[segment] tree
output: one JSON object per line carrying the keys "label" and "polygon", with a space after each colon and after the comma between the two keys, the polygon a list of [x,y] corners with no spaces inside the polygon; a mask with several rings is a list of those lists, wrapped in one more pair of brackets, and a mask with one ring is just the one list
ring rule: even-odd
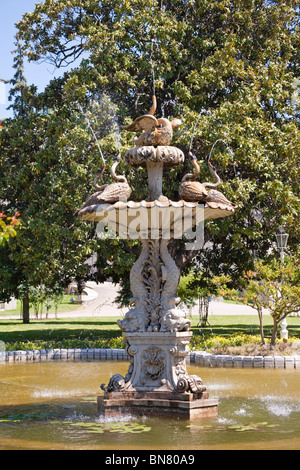
{"label": "tree", "polygon": [[256,260],[254,271],[245,272],[243,278],[240,283],[244,288],[241,295],[237,295],[235,291],[229,288],[230,282],[229,278],[221,280],[216,282],[220,294],[228,297],[232,299],[241,301],[255,309],[259,317],[260,331],[262,344],[265,344],[265,338],[263,324],[263,309],[267,310],[272,317],[273,321],[273,326],[271,338],[271,347],[275,346],[279,325],[290,313],[296,313],[300,311],[300,262],[299,257],[294,256],[283,263],[272,258],[266,261]]}
{"label": "tree", "polygon": [[246,273],[247,283],[244,295],[244,299],[249,303],[253,303],[258,312],[262,315],[262,309],[267,308],[273,320],[273,328],[271,340],[271,346],[275,346],[279,324],[290,314],[300,312],[300,286],[299,282],[300,276],[300,263],[298,258],[294,260],[288,260],[284,263],[274,260],[269,263],[255,262],[255,273]]}
{"label": "tree", "polygon": [[4,121],[1,133],[0,158],[1,169],[0,182],[0,200],[8,212],[13,212],[18,208],[22,214],[22,224],[18,231],[18,237],[10,239],[9,243],[0,249],[0,295],[3,302],[14,296],[23,300],[23,322],[29,324],[29,307],[36,289],[46,289],[55,295],[59,287],[66,287],[71,279],[84,279],[89,275],[90,266],[85,262],[92,252],[94,227],[82,223],[76,216],[76,211],[81,206],[82,198],[86,195],[87,176],[96,166],[89,167],[89,155],[86,149],[90,144],[90,137],[81,122],[78,124],[78,109],[76,120],[65,105],[56,102],[54,96],[61,82],[54,81],[41,96],[36,95],[35,87],[28,87],[22,71],[22,58],[19,47],[15,63],[16,71],[11,96],[13,103],[14,117]]}
{"label": "tree", "polygon": [[[90,96],[96,93],[109,93],[118,104],[120,122],[127,122],[149,109],[149,99],[154,85],[159,105],[158,114],[183,118],[184,125],[174,138],[174,143],[186,152],[190,146],[200,159],[207,158],[214,143],[220,139],[228,143],[234,154],[230,153],[220,140],[211,156],[224,183],[222,191],[237,207],[235,215],[226,219],[208,222],[207,227],[210,240],[207,249],[197,253],[197,266],[213,275],[229,275],[237,288],[242,271],[254,270],[254,254],[263,259],[272,245],[273,233],[284,223],[290,234],[290,249],[295,250],[299,242],[298,214],[300,207],[298,172],[299,162],[299,103],[294,102],[294,81],[299,75],[299,0],[279,1],[252,0],[230,1],[169,1],[107,0],[67,0],[47,1],[37,4],[34,12],[26,14],[17,25],[23,51],[31,61],[48,60],[59,67],[72,63],[73,59],[83,58],[80,66],[65,74],[61,81],[55,84],[61,98],[56,98],[56,107],[60,106],[60,120],[64,111],[68,117],[74,102],[86,103]],[[101,242],[98,252],[99,278],[104,279],[115,269],[115,279],[127,283],[129,266],[128,259],[118,259],[124,243]],[[178,198],[178,185],[189,164],[188,160],[179,171],[166,171],[164,177],[166,193],[171,198]],[[133,191],[132,199],[147,198],[145,185],[138,184],[145,178],[144,170],[132,171],[126,168]],[[122,153],[133,145],[128,136],[121,135]],[[201,166],[201,179],[206,180],[209,175],[205,161]],[[177,251],[179,262],[186,256],[179,245]],[[138,255],[138,248],[128,258]]]}
{"label": "tree", "polygon": [[211,278],[206,272],[202,271],[196,272],[196,268],[192,268],[186,275],[182,275],[180,281],[178,288],[178,295],[185,304],[189,307],[193,307],[198,300],[199,314],[199,327],[207,327],[209,310],[209,298],[218,293],[218,286],[221,279],[218,277],[216,282],[215,278]]}

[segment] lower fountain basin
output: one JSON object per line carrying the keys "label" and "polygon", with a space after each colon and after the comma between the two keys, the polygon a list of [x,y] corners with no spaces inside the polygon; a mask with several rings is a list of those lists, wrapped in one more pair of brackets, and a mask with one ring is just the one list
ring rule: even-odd
{"label": "lower fountain basin", "polygon": [[127,414],[117,418],[105,419],[98,414],[96,397],[99,393],[100,384],[116,373],[126,374],[128,363],[115,361],[71,362],[55,361],[51,362],[33,362],[0,364],[0,450],[36,450],[40,449],[69,450],[132,450],[148,450],[155,454],[154,450],[167,449],[171,451],[189,450],[188,454],[194,455],[197,450],[295,450],[300,448],[300,396],[299,387],[300,371],[280,369],[237,369],[203,368],[188,364],[189,373],[200,375],[212,397],[219,399],[219,413],[217,417],[207,417],[192,421],[170,417],[146,417]]}

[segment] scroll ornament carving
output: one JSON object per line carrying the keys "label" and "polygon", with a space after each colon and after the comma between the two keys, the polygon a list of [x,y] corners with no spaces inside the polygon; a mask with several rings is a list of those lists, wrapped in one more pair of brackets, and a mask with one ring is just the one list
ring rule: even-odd
{"label": "scroll ornament carving", "polygon": [[125,380],[123,376],[119,374],[114,374],[116,375],[112,376],[110,380],[108,385],[105,388],[105,384],[102,384],[100,388],[106,392],[112,392],[121,391],[125,389]]}
{"label": "scroll ornament carving", "polygon": [[187,375],[180,375],[178,379],[177,386],[177,391],[182,393],[187,392],[196,393],[200,393],[205,392],[206,388],[203,384],[201,378],[196,375],[189,375],[185,374]]}
{"label": "scroll ornament carving", "polygon": [[164,165],[164,167],[171,167],[176,166],[183,163],[185,159],[183,152],[179,149],[175,147],[169,146],[160,146],[156,147],[150,146],[141,146],[128,150],[126,153],[124,159],[126,163],[133,167],[146,167],[148,162],[158,163],[162,162]]}
{"label": "scroll ornament carving", "polygon": [[180,392],[184,392],[199,393],[203,392],[207,389],[206,388],[203,384],[201,378],[195,375],[187,375],[183,376],[180,376],[177,383],[177,391]]}
{"label": "scroll ornament carving", "polygon": [[203,384],[201,378],[196,375],[188,375],[185,362],[184,357],[178,357],[177,366],[176,364],[175,372],[178,377],[176,388],[177,391],[181,393],[188,392],[196,394],[206,391],[206,387]]}
{"label": "scroll ornament carving", "polygon": [[116,374],[112,376],[107,386],[104,385],[106,384],[102,384],[100,388],[104,391],[108,393],[111,392],[117,392],[124,391],[126,387],[126,384],[130,381],[134,368],[134,362],[133,358],[136,353],[137,355],[138,349],[134,346],[130,346],[127,342],[126,349],[126,350],[128,354],[130,363],[127,373],[124,378],[121,374]]}
{"label": "scroll ornament carving", "polygon": [[160,331],[160,318],[162,307],[161,302],[162,282],[162,272],[161,268],[162,264],[160,259],[159,250],[160,240],[149,240],[149,257],[143,264],[142,278],[148,292],[146,300],[146,311],[147,311],[149,320],[148,331]]}

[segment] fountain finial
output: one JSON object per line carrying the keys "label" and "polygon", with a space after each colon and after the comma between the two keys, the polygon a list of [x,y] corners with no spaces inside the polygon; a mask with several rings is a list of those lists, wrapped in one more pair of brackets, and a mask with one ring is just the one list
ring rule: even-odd
{"label": "fountain finial", "polygon": [[132,132],[139,132],[143,131],[141,135],[137,138],[135,140],[136,147],[151,146],[155,147],[162,146],[169,146],[171,143],[174,129],[182,124],[181,119],[174,119],[170,122],[169,119],[163,118],[156,119],[154,116],[157,106],[157,101],[155,95],[153,95],[153,100],[151,108],[148,114],[140,116],[133,121],[130,125],[122,126],[123,129]]}

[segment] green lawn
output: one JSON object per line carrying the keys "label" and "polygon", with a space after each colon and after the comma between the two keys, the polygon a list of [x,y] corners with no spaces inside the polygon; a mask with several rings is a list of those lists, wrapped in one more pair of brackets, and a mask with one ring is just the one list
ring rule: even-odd
{"label": "green lawn", "polygon": [[[215,315],[207,317],[210,325],[202,329],[202,332],[207,335],[210,332],[216,335],[219,335],[227,337],[235,333],[244,333],[250,335],[259,335],[259,327],[258,316],[254,315],[234,315],[222,316]],[[287,319],[289,335],[300,339],[300,317],[288,317]],[[273,324],[271,316],[267,315],[264,318],[264,331],[266,336],[271,335],[271,331]],[[193,325],[192,329],[196,335],[200,330]]]}
{"label": "green lawn", "polygon": [[84,318],[75,318],[42,320],[32,321],[27,325],[23,324],[20,320],[0,320],[0,341],[6,343],[7,349],[27,349],[72,348],[77,347],[81,348],[98,347],[118,347],[119,343],[121,344],[121,338],[117,341],[117,345],[113,346],[115,343],[115,339],[121,336],[120,330],[116,323],[117,318],[109,317],[96,319],[83,317]]}
{"label": "green lawn", "polygon": [[[65,295],[63,298],[62,302],[58,305],[57,312],[63,312],[75,310],[79,309],[82,305],[77,303],[71,302],[72,295]],[[21,303],[18,299],[17,302],[17,308],[13,310],[10,310],[0,311],[0,319],[4,316],[13,316],[20,317],[21,313]],[[55,313],[55,309],[56,308],[52,307],[49,309],[49,313]],[[33,315],[35,314],[34,309],[32,306],[30,309],[30,314]],[[43,308],[42,314],[44,318],[45,316],[45,309]]]}
{"label": "green lawn", "polygon": [[[113,347],[123,347],[121,331],[116,323],[118,317],[109,317],[89,318],[84,317],[80,318],[72,318],[31,321],[30,325],[25,325],[19,320],[0,320],[0,341],[6,343],[6,349],[39,349],[62,348],[90,348]],[[211,325],[201,329],[197,326],[198,318],[193,319],[192,328],[195,337],[200,341],[204,341],[214,336],[221,336],[227,339],[234,335],[259,335],[258,320],[256,316],[212,316],[209,320]],[[294,317],[288,317],[288,328],[290,336],[300,339],[300,318]],[[271,331],[272,322],[270,317],[265,317],[265,331],[266,337]],[[203,343],[199,343],[200,348]]]}

